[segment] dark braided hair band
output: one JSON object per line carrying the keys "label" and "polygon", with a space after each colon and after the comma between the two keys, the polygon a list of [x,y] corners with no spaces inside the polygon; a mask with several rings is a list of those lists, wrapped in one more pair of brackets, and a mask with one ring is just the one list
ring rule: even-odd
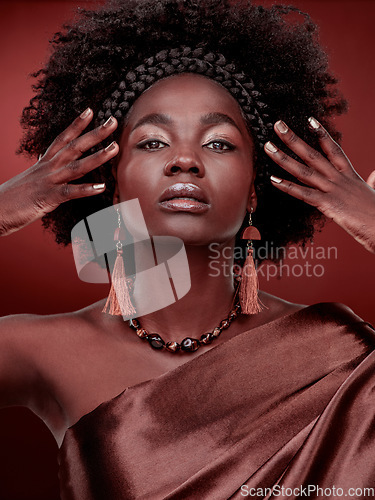
{"label": "dark braided hair band", "polygon": [[267,105],[262,101],[260,92],[256,90],[253,81],[242,72],[237,72],[234,64],[228,64],[225,58],[222,54],[210,52],[205,53],[204,48],[200,47],[194,49],[185,46],[161,51],[154,56],[145,59],[143,63],[134,69],[127,72],[110,98],[106,99],[103,104],[103,109],[99,111],[97,118],[100,125],[113,114],[118,120],[123,120],[136,99],[148,88],[157,81],[175,74],[186,73],[196,73],[206,76],[219,83],[229,91],[239,104],[251,129],[253,136],[259,140],[258,146],[262,148],[267,140],[268,131],[272,128],[267,112]]}

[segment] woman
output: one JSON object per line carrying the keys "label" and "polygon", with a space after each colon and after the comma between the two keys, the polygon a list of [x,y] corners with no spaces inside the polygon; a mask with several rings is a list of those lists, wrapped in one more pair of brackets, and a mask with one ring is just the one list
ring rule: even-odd
{"label": "woman", "polygon": [[[143,328],[160,333],[165,341],[178,341],[210,331],[229,313],[235,290],[230,276],[207,276],[210,243],[233,246],[250,213],[255,212],[262,237],[279,245],[310,238],[317,213],[289,196],[275,194],[291,188],[299,199],[307,197],[373,252],[373,191],[353,171],[348,161],[316,119],[306,120],[313,114],[335,135],[324,114],[342,111],[344,101],[331,102],[327,82],[334,83],[324,65],[324,57],[312,40],[310,23],[288,31],[282,17],[283,10],[212,5],[158,4],[157,23],[147,3],[87,15],[88,21],[59,39],[62,47],[51,60],[37,100],[24,114],[25,123],[38,127],[25,138],[23,150],[43,155],[34,167],[2,187],[3,234],[9,233],[57,208],[63,201],[103,192],[98,202],[64,205],[43,220],[54,226],[59,242],[66,242],[75,221],[109,204],[138,198],[151,235],[179,236],[186,245],[192,281],[190,293],[172,306],[140,318]],[[343,307],[318,305],[307,308],[260,293],[266,308],[257,314],[237,317],[223,335],[197,352],[175,354],[167,351],[154,353],[121,318],[102,315],[104,301],[79,312],[57,317],[4,318],[2,404],[26,404],[44,419],[63,449],[60,453],[62,498],[226,498],[241,494],[241,485],[270,487],[278,483],[295,486],[309,483],[316,463],[326,457],[328,474],[320,478],[325,487],[362,477],[361,487],[369,486],[372,468],[358,473],[342,462],[337,446],[355,441],[351,433],[334,441],[337,460],[329,460],[325,441],[316,437],[341,414],[325,407],[339,405],[349,393],[341,386],[373,348],[372,330]],[[164,191],[177,183],[198,186],[206,208],[180,201],[171,206],[162,205]],[[102,125],[85,134],[95,115],[89,108],[48,147],[72,110],[96,96],[95,113]],[[266,143],[269,112],[278,116],[273,143],[286,145],[308,164],[306,168],[286,158],[274,144]],[[303,188],[284,180],[281,168],[272,186],[267,179],[274,160],[309,186]],[[295,51],[276,63],[268,41],[271,28],[275,38]],[[185,66],[174,75],[164,73],[153,83],[140,77],[152,75],[158,63],[175,64]],[[240,83],[253,101],[253,109],[235,98],[232,81]],[[257,58],[252,61],[235,50],[251,36]],[[81,176],[117,156],[117,161],[105,167],[82,187]],[[82,154],[111,136],[107,149],[79,160]],[[229,68],[220,51],[233,55],[237,68]],[[219,66],[226,72],[219,84],[214,77]],[[289,126],[316,148],[312,149],[294,135]],[[166,466],[177,455],[179,462],[171,472]],[[329,161],[314,153],[320,144]],[[336,210],[346,202],[350,207],[352,220],[347,217],[348,209]],[[309,468],[304,454],[316,453]],[[74,76],[68,63],[72,59],[78,66]],[[49,107],[52,102],[62,110],[60,116]],[[299,350],[300,358],[290,355],[291,346]],[[351,203],[345,187],[349,185],[355,203]],[[15,195],[24,202],[14,210]],[[362,364],[353,380],[365,374]],[[305,86],[294,85],[297,73]],[[222,256],[223,263],[232,263],[232,256]],[[274,374],[287,383],[276,385]],[[201,60],[209,67],[197,72]],[[237,371],[218,376],[235,365]],[[290,82],[275,85],[289,74]],[[345,340],[339,324],[347,325]],[[116,398],[127,386],[126,398]],[[76,59],[78,45],[82,50],[81,60]],[[198,49],[187,50],[193,40]],[[276,55],[286,54],[284,44]],[[353,399],[354,410],[358,410],[358,399]],[[298,102],[282,102],[293,96]],[[80,178],[78,186],[67,183]],[[125,420],[117,422],[116,411]],[[348,423],[358,427],[358,418]],[[300,335],[290,336],[291,327]],[[147,66],[135,71],[140,62]],[[111,167],[116,181],[112,186]],[[310,369],[305,365],[313,357]]]}

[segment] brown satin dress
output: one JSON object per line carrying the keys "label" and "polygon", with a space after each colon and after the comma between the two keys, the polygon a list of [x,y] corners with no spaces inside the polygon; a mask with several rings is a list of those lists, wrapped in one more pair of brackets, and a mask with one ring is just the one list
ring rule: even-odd
{"label": "brown satin dress", "polygon": [[[180,499],[242,499],[257,491],[257,498],[299,498],[297,488],[317,486],[321,488],[342,488],[345,495],[350,488],[375,487],[375,330],[344,306],[333,303],[320,303],[238,335],[163,375],[128,388],[112,400],[103,403],[68,429],[59,453],[61,500]],[[310,493],[309,498],[328,498],[317,493]],[[275,487],[273,494],[264,489]],[[364,495],[350,498],[371,498]]]}

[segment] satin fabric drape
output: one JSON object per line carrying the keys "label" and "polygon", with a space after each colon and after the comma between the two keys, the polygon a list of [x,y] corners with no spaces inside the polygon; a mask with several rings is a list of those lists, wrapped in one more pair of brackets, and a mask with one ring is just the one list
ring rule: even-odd
{"label": "satin fabric drape", "polygon": [[[374,419],[375,397],[375,331],[342,304],[321,303],[240,334],[161,376],[126,389],[121,394],[84,416],[67,431],[59,454],[61,495],[62,500],[179,499],[237,499],[253,496],[257,498],[284,498],[282,487],[295,489],[285,491],[285,498],[300,498],[297,488],[312,486],[323,488],[343,488],[345,494],[349,488],[375,487],[375,430]],[[309,498],[324,498],[318,494],[310,493]],[[273,495],[265,488],[273,488]]]}

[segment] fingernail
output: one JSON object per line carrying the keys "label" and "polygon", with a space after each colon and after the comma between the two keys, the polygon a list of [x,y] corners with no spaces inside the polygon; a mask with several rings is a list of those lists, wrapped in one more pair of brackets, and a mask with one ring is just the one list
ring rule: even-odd
{"label": "fingernail", "polygon": [[277,177],[272,175],[273,176],[270,176],[271,181],[279,184],[282,182],[282,179],[281,179]]}
{"label": "fingernail", "polygon": [[103,125],[103,127],[108,127],[114,123],[114,118],[111,116],[110,116]]}
{"label": "fingernail", "polygon": [[313,117],[310,117],[308,120],[309,124],[313,129],[317,130],[320,126],[319,122]]}
{"label": "fingernail", "polygon": [[106,152],[112,151],[114,148],[115,150],[116,142],[114,141],[108,145],[105,149]]}
{"label": "fingernail", "polygon": [[277,148],[272,142],[268,141],[265,145],[265,147],[268,151],[272,153],[276,153],[278,150]]}
{"label": "fingernail", "polygon": [[285,134],[288,130],[288,128],[286,124],[282,120],[278,120],[280,121],[277,121],[275,125],[276,125],[277,130],[281,133]]}
{"label": "fingernail", "polygon": [[105,188],[105,183],[100,183],[102,184],[94,184],[92,187],[92,189],[96,190],[100,190],[104,188]]}
{"label": "fingernail", "polygon": [[87,118],[90,114],[91,113],[91,109],[88,107],[87,109],[80,114],[80,118],[83,119]]}

